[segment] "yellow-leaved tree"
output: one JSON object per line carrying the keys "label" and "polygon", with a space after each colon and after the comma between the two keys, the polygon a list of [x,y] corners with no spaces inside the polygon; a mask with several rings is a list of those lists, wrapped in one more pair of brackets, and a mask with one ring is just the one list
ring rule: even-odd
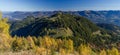
{"label": "yellow-leaved tree", "polygon": [[113,47],[111,50],[107,50],[107,52],[108,54],[106,55],[119,55],[119,53],[118,49]]}
{"label": "yellow-leaved tree", "polygon": [[78,48],[78,51],[80,55],[91,55],[92,51],[92,50],[89,46],[81,44]]}
{"label": "yellow-leaved tree", "polygon": [[7,22],[8,22],[8,19],[6,18],[2,18],[2,13],[0,11],[0,48],[6,48],[10,47],[9,42],[10,44],[10,39],[11,39],[9,34],[9,30],[10,26]]}
{"label": "yellow-leaved tree", "polygon": [[101,50],[99,55],[107,55],[105,50]]}
{"label": "yellow-leaved tree", "polygon": [[30,36],[28,36],[27,39],[29,45],[29,49],[35,49],[36,47],[32,37]]}

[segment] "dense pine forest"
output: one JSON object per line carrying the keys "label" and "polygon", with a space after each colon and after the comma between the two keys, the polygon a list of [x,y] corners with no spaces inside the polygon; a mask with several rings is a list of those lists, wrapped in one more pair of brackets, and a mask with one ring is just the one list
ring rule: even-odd
{"label": "dense pine forest", "polygon": [[69,14],[61,13],[63,12],[59,12],[49,17],[37,17],[29,16],[24,19],[20,21],[16,21],[12,22],[10,21],[6,18],[2,18],[2,13],[0,13],[0,53],[1,51],[0,55],[10,55],[8,54],[14,55],[18,55],[16,54],[23,55],[120,55],[119,49],[120,45],[119,40],[120,39],[119,35],[113,34],[114,31],[110,31],[113,29],[107,30],[105,29],[107,28],[103,28],[99,25],[97,25],[93,23],[89,20],[83,17]]}

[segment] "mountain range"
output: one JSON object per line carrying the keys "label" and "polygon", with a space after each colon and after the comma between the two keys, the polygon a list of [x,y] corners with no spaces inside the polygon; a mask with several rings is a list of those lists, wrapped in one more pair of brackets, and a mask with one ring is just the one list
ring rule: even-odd
{"label": "mountain range", "polygon": [[[117,11],[96,11],[87,10],[83,11],[43,11],[29,12],[15,11],[17,12],[3,12],[3,17],[8,17],[11,23],[15,23],[11,25],[11,28],[12,31],[11,32],[16,30],[20,28],[21,27],[23,27],[33,22],[37,22],[35,21],[37,18],[41,20],[41,19],[45,19],[45,17],[50,17],[55,14],[59,12],[61,12],[65,14],[69,14],[73,15],[80,16],[84,17],[91,21],[95,24],[97,24],[98,27],[99,25],[99,27],[104,29],[117,35],[120,34],[120,26],[119,28],[120,24],[120,14],[119,16],[120,12],[120,11],[115,10]],[[13,27],[14,28],[13,31],[12,29]],[[23,25],[24,24],[26,25]]]}
{"label": "mountain range", "polygon": [[102,29],[101,29],[98,27],[96,27],[98,26],[87,19],[83,17],[74,15],[66,14],[62,13],[58,13],[56,14],[55,14],[49,17],[37,18],[30,16],[32,17],[28,17],[24,19],[21,21],[20,21],[13,23],[12,23],[11,27],[12,25],[11,29],[12,31],[12,35],[25,36],[31,35],[34,36],[41,36],[48,35],[53,36],[55,35],[59,37],[60,36],[83,36],[81,35],[86,36],[88,35],[89,37],[93,32],[95,35],[95,32],[100,32],[96,34],[101,34],[102,31],[103,33]]}
{"label": "mountain range", "polygon": [[[116,36],[110,31],[109,33],[104,27],[104,29],[100,27],[99,28],[99,24],[98,26],[86,18],[85,18],[81,16],[69,14],[66,14],[62,12],[58,12],[58,13],[52,15],[48,17],[41,17],[43,18],[37,17],[38,18],[31,16],[27,17],[24,19],[20,21],[21,20],[11,23],[10,32],[12,36],[24,37],[31,36],[39,37],[44,36],[50,36],[57,39],[72,39],[74,41],[75,45],[75,46],[79,46],[80,43],[86,43],[95,44],[96,46],[98,45],[100,47],[99,45],[101,44],[102,48],[104,45],[104,48],[107,44],[107,48],[109,46],[108,43],[109,45],[112,37],[113,39],[113,36]],[[100,40],[97,40],[98,39]]]}
{"label": "mountain range", "polygon": [[[92,21],[92,22],[97,23],[103,23],[112,24],[120,26],[120,11],[115,10],[117,11],[96,11],[86,10],[84,11],[62,11],[63,13],[67,13],[76,15],[85,17]],[[43,11],[29,12],[15,11],[17,12],[3,12],[3,17],[7,17],[11,20],[21,20],[27,17],[28,16],[40,17],[44,17],[44,16],[48,17],[58,12],[59,11]]]}

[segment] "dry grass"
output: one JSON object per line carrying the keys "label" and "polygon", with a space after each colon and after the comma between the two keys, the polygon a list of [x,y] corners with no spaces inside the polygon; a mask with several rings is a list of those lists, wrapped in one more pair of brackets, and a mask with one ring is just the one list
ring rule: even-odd
{"label": "dry grass", "polygon": [[19,52],[0,52],[0,55],[36,55],[36,54],[30,51],[23,51]]}
{"label": "dry grass", "polygon": [[31,51],[23,51],[19,52],[0,52],[0,55],[80,55],[77,53],[73,53],[75,54],[70,53],[66,53],[66,54],[55,52],[55,54],[48,54],[44,53],[46,54],[41,54],[35,53]]}

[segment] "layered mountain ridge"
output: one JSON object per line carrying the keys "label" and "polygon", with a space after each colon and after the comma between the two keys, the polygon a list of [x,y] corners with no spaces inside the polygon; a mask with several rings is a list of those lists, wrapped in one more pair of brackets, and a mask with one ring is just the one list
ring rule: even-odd
{"label": "layered mountain ridge", "polygon": [[11,28],[13,37],[15,35],[22,36],[26,36],[30,35],[35,36],[42,36],[47,35],[60,37],[61,36],[86,36],[88,37],[92,35],[90,34],[96,34],[101,35],[102,33],[106,34],[103,30],[87,19],[86,18],[74,15],[66,14],[62,13],[59,13],[55,14],[49,17],[39,18],[32,18],[31,16],[31,20],[29,16],[27,20],[27,18],[22,21],[15,23],[12,24],[12,27],[14,27],[14,29]]}
{"label": "layered mountain ridge", "polygon": [[10,32],[12,36],[25,37],[29,36],[42,37],[47,35],[48,36],[59,39],[72,39],[74,42],[75,46],[79,46],[82,43],[87,44],[87,43],[95,47],[96,47],[96,46],[100,48],[104,47],[107,48],[113,45],[111,45],[111,41],[115,39],[115,42],[112,42],[113,43],[118,42],[118,40],[120,40],[115,38],[119,38],[110,31],[108,31],[104,28],[105,29],[101,28],[103,26],[98,25],[98,26],[86,18],[80,16],[67,13],[59,12],[55,14],[48,17],[36,17],[38,18],[31,16],[29,16],[22,20],[16,21],[12,23],[11,24]]}
{"label": "layered mountain ridge", "polygon": [[[92,21],[92,22],[97,23],[101,23],[114,24],[120,26],[119,22],[120,24],[120,11],[119,10],[111,11],[112,10],[108,11],[98,11],[86,10],[84,11],[62,11],[63,13],[67,13],[71,14],[85,17]],[[3,17],[7,17],[11,20],[21,20],[27,17],[28,16],[40,17],[44,17],[44,16],[48,17],[52,15],[57,13],[58,12],[60,11],[43,11],[29,12],[15,11],[17,12],[3,12]]]}

